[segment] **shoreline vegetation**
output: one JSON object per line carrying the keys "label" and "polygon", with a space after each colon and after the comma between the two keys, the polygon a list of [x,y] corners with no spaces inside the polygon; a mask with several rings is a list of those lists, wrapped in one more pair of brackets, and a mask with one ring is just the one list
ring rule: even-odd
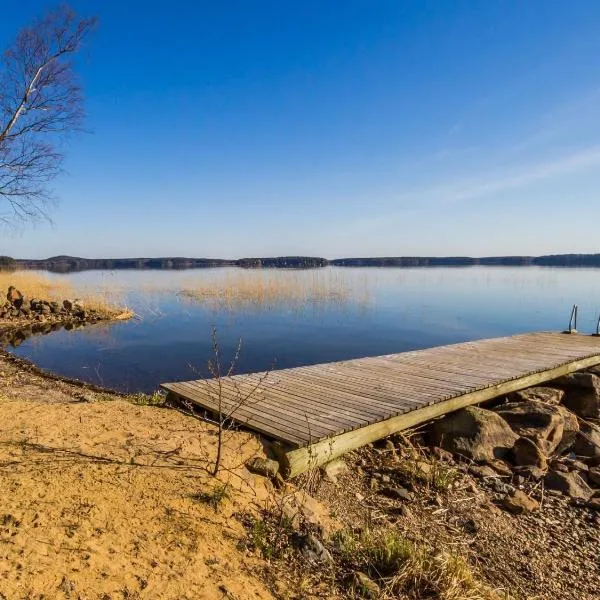
{"label": "shoreline vegetation", "polygon": [[[257,274],[240,271],[228,272],[207,281],[202,278],[188,281],[178,295],[187,300],[208,305],[216,309],[240,309],[254,307],[266,309],[285,304],[286,308],[297,308],[309,305],[344,304],[355,296],[354,292],[343,279],[330,272],[315,271],[307,272],[282,273],[281,271],[266,270]],[[366,289],[358,300],[364,304],[369,300]]]}
{"label": "shoreline vegetation", "polygon": [[88,258],[65,256],[59,256],[42,259],[16,259],[6,256],[0,256],[0,270],[33,269],[62,273],[89,270],[154,269],[160,270],[225,267],[238,267],[247,269],[266,268],[319,268],[328,266],[347,267],[458,267],[481,266],[524,266],[569,267],[600,267],[600,254],[557,254],[538,256],[456,257],[374,257],[329,259],[318,257],[296,256],[247,258],[234,259],[169,257],[147,258]]}
{"label": "shoreline vegetation", "polygon": [[70,329],[103,322],[127,320],[134,317],[134,313],[127,308],[118,305],[116,300],[110,293],[100,290],[78,290],[68,282],[52,280],[42,275],[25,271],[12,271],[0,270],[0,347],[6,342],[17,345],[34,333],[49,333],[63,327]]}

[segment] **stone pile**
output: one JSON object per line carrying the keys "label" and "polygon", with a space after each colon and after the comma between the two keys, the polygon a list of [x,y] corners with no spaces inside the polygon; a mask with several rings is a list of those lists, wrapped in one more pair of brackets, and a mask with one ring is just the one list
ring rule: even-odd
{"label": "stone pile", "polygon": [[51,320],[55,317],[63,317],[68,316],[80,320],[86,320],[89,315],[81,301],[75,300],[65,299],[61,302],[36,299],[28,299],[18,290],[12,286],[8,290],[4,304],[0,304],[0,319],[7,320],[33,320],[38,321]]}
{"label": "stone pile", "polygon": [[470,472],[485,481],[507,509],[513,512],[527,512],[535,509],[540,498],[545,494],[569,497],[572,502],[600,511],[600,368],[593,368],[586,372],[575,373],[550,382],[547,386],[531,388],[511,394],[493,408],[469,407],[451,414],[433,423],[427,433],[429,444],[452,453],[456,459],[467,465]]}

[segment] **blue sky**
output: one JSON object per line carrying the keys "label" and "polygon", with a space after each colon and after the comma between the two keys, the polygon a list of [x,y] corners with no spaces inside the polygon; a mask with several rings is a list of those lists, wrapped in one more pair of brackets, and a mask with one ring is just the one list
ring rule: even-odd
{"label": "blue sky", "polygon": [[[84,0],[71,2],[83,15],[98,14],[100,27],[77,63],[87,93],[88,133],[69,141],[66,172],[54,186],[61,205],[52,213],[53,224],[40,224],[10,235],[1,231],[0,252],[23,258],[64,254],[99,257],[176,255],[229,257],[292,254],[327,256],[540,254],[556,252],[599,252],[600,205],[600,4],[596,1],[373,1],[142,1],[115,2]],[[3,12],[0,40],[5,46],[17,30],[53,3],[33,0]]]}

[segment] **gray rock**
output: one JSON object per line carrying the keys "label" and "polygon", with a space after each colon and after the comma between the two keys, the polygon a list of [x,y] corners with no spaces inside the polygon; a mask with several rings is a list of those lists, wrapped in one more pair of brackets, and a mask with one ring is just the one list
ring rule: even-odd
{"label": "gray rock", "polygon": [[593,467],[589,469],[588,474],[588,482],[592,485],[596,487],[600,487],[600,467]]}
{"label": "gray rock", "polygon": [[579,424],[580,428],[573,446],[573,450],[576,455],[584,457],[600,457],[600,427],[587,421],[581,420]]}
{"label": "gray rock", "polygon": [[558,455],[559,455],[572,447],[575,441],[580,428],[577,416],[566,408],[565,406],[559,405],[556,407],[563,417],[564,424],[563,425],[563,434],[560,442],[553,452]]}
{"label": "gray rock", "polygon": [[322,467],[322,472],[325,479],[333,483],[338,483],[338,477],[342,475],[348,471],[348,467],[346,463],[341,459],[337,459],[333,461],[328,463]]}
{"label": "gray rock", "polygon": [[575,373],[562,377],[555,382],[562,387],[567,391],[563,400],[563,405],[582,418],[600,418],[600,377],[592,373],[586,372]]}
{"label": "gray rock", "polygon": [[13,285],[8,288],[7,296],[6,297],[9,303],[17,308],[22,308],[24,298],[20,291],[15,288]]}
{"label": "gray rock", "polygon": [[432,457],[439,461],[451,464],[454,463],[454,458],[451,452],[437,446],[430,448],[430,450]]}
{"label": "gray rock", "polygon": [[563,436],[564,426],[564,418],[557,407],[537,400],[531,400],[526,402],[508,403],[498,408],[497,413],[507,422],[510,427],[518,436],[527,438],[535,442],[547,457],[554,451],[559,444]]}
{"label": "gray rock", "polygon": [[279,463],[276,461],[268,458],[258,457],[253,457],[246,462],[246,466],[250,472],[273,479],[276,477],[279,471]]}
{"label": "gray rock", "polygon": [[64,575],[62,579],[58,587],[58,588],[67,598],[71,598],[71,594],[75,591],[75,584],[69,579]]}
{"label": "gray rock", "polygon": [[318,538],[312,534],[310,534],[303,538],[301,545],[301,552],[306,559],[311,563],[316,564],[331,564],[334,562],[331,554]]}
{"label": "gray rock", "polygon": [[505,497],[502,504],[506,509],[514,514],[521,514],[525,512],[531,512],[539,508],[539,503],[520,490],[515,490],[515,492]]}
{"label": "gray rock", "polygon": [[471,465],[469,468],[469,472],[476,477],[483,479],[490,478],[498,478],[499,474],[491,467],[487,465]]}
{"label": "gray rock", "polygon": [[593,510],[600,511],[600,497],[594,497],[588,501],[586,506],[589,508]]}
{"label": "gray rock", "polygon": [[538,481],[544,477],[546,471],[534,466],[526,466],[524,467],[515,467],[515,473],[521,476],[526,480],[531,479],[535,481]]}
{"label": "gray rock", "polygon": [[542,470],[546,470],[548,465],[546,457],[538,445],[530,439],[525,437],[521,437],[516,441],[512,451],[512,455],[515,466],[528,466],[535,467]]}
{"label": "gray rock", "polygon": [[375,599],[379,597],[381,591],[379,585],[370,578],[365,573],[358,571],[353,573],[352,578],[352,588],[361,598]]}
{"label": "gray rock", "polygon": [[409,501],[413,500],[413,494],[405,488],[400,486],[383,486],[379,491],[379,493],[389,498],[401,500]]}
{"label": "gray rock", "polygon": [[584,500],[588,500],[592,495],[592,491],[582,478],[575,472],[566,472],[551,471],[544,477],[544,483],[547,488],[557,490],[568,495],[572,498],[576,498]]}
{"label": "gray rock", "polygon": [[509,402],[539,401],[555,405],[560,404],[565,394],[564,390],[558,388],[554,388],[542,386],[537,386],[514,392],[509,394],[507,398]]}
{"label": "gray rock", "polygon": [[496,480],[492,480],[492,487],[496,493],[501,494],[512,494],[517,490],[513,485],[503,482],[498,479],[494,479]]}
{"label": "gray rock", "polygon": [[516,441],[517,437],[504,420],[495,412],[477,407],[468,407],[449,415],[433,424],[430,431],[431,440],[433,444],[454,453],[478,462],[487,462],[506,456]]}
{"label": "gray rock", "polygon": [[586,473],[589,471],[589,466],[581,461],[575,459],[569,458],[562,458],[564,464],[568,466],[570,470],[574,470]]}

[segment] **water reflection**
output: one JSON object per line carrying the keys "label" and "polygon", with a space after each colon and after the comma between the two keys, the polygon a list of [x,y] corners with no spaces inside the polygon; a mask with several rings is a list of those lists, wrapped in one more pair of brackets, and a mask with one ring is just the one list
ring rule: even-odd
{"label": "water reflection", "polygon": [[[118,290],[119,298],[140,316],[139,320],[68,331],[62,328],[49,335],[25,337],[16,341],[14,352],[58,373],[125,390],[153,390],[160,382],[196,378],[195,371],[205,372],[205,365],[211,357],[210,336],[213,324],[217,327],[225,360],[234,353],[238,338],[244,339],[239,371],[265,371],[275,362],[279,368],[396,352],[473,339],[538,330],[565,330],[573,303],[580,304],[579,330],[593,332],[600,302],[600,278],[597,270],[575,269],[488,267],[454,268],[326,268],[315,271],[242,271],[231,268],[177,272],[149,271],[86,272],[52,277],[65,278],[77,288]],[[201,290],[200,298],[191,298],[184,290]]]}

